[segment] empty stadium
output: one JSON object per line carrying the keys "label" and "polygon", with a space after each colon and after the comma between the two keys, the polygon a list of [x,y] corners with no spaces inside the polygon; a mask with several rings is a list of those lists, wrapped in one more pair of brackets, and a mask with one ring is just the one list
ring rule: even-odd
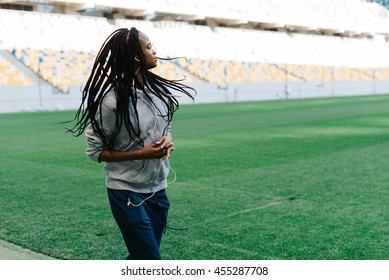
{"label": "empty stadium", "polygon": [[82,89],[102,41],[117,28],[134,26],[148,34],[156,46],[158,57],[178,58],[174,60],[160,60],[155,72],[170,79],[183,79],[197,90],[195,101],[185,98],[180,99],[181,106],[176,115],[173,128],[177,150],[171,160],[178,179],[168,190],[172,201],[171,222],[172,227],[190,227],[189,231],[167,231],[162,250],[166,259],[220,259],[239,260],[260,259],[279,260],[336,259],[357,260],[388,259],[387,213],[388,177],[387,173],[389,136],[387,129],[389,108],[389,18],[388,1],[322,0],[236,1],[232,0],[196,1],[174,0],[94,0],[42,0],[16,1],[0,0],[0,135],[5,147],[0,157],[1,224],[0,238],[56,259],[119,259],[124,257],[123,244],[108,208],[101,166],[90,162],[85,156],[85,140],[65,133],[64,121],[71,120],[80,103]]}
{"label": "empty stadium", "polygon": [[249,1],[237,9],[235,2],[209,1],[149,1],[98,1],[93,4],[86,1],[1,1],[1,86],[1,112],[41,109],[75,109],[79,101],[80,89],[101,43],[105,37],[117,28],[135,26],[149,34],[158,47],[158,56],[163,57],[186,57],[188,61],[182,59],[174,62],[161,61],[157,71],[167,77],[180,79],[185,76],[187,82],[196,84],[199,92],[196,103],[330,96],[388,93],[387,82],[389,78],[388,65],[388,10],[377,3],[350,0],[340,1]]}

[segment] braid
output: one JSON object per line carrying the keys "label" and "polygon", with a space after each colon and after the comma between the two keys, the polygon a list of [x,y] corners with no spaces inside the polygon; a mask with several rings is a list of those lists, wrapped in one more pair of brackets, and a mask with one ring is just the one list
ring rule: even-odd
{"label": "braid", "polygon": [[[189,90],[196,92],[193,88],[180,83],[180,81],[174,81],[163,78],[151,72],[147,69],[141,46],[139,40],[139,31],[134,27],[129,30],[126,28],[122,28],[115,31],[106,39],[97,55],[89,77],[82,91],[82,101],[74,119],[76,122],[74,127],[68,131],[79,137],[90,123],[97,135],[102,139],[103,143],[108,149],[114,146],[113,142],[120,132],[124,125],[129,134],[130,139],[142,146],[145,145],[140,137],[139,119],[139,115],[136,107],[137,103],[137,94],[135,88],[141,88],[146,97],[152,102],[157,109],[149,93],[151,93],[163,101],[167,108],[167,114],[162,116],[170,123],[174,113],[180,105],[171,92],[172,90],[180,92],[194,99]],[[104,131],[102,116],[102,103],[107,94],[113,89],[116,100],[116,121],[114,130],[108,134]],[[129,111],[130,103],[135,114],[135,120],[131,121]],[[138,80],[137,72],[139,72],[143,80]],[[97,113],[101,117],[96,119]],[[136,57],[139,61],[134,61]]]}

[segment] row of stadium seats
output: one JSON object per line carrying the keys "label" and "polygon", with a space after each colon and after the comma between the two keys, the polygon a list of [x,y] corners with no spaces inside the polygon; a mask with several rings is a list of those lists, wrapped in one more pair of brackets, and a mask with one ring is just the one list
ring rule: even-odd
{"label": "row of stadium seats", "polygon": [[[185,77],[187,83],[197,83],[203,81],[215,83],[221,87],[233,82],[275,82],[298,81],[311,81],[319,84],[325,81],[340,80],[348,81],[369,80],[389,80],[389,67],[373,68],[363,68],[335,67],[316,65],[281,64],[256,62],[247,62],[227,60],[209,60],[192,58],[187,60],[179,59],[166,61],[160,60],[159,65],[154,71],[158,74],[170,79],[181,79]],[[92,52],[84,53],[73,51],[65,52],[52,50],[12,49],[12,54],[45,80],[65,93],[71,85],[84,83],[96,54]],[[2,85],[19,83],[24,84],[33,83],[21,74],[15,74],[16,68],[9,63],[5,64],[3,58],[0,69],[9,69],[8,74],[3,73]],[[20,77],[15,81],[12,77]]]}
{"label": "row of stadium seats", "polygon": [[[52,49],[36,50],[27,48],[25,49],[13,49],[8,51],[22,62],[22,63],[55,87],[64,92],[68,91],[70,86],[84,83],[91,69],[96,53],[92,52],[77,52],[73,50],[65,51],[57,51]],[[184,69],[180,69],[177,65],[170,61],[161,60],[158,68],[154,71],[158,74],[171,79],[181,79],[186,78],[187,82],[192,83],[201,82],[202,80]],[[15,71],[10,71],[7,80],[12,79]],[[12,65],[2,65],[2,69],[6,69]],[[10,85],[12,84],[3,82],[2,85]]]}
{"label": "row of stadium seats", "polygon": [[303,81],[310,81],[319,84],[325,81],[331,81],[335,80],[340,81],[381,80],[389,80],[389,68],[385,67],[379,68],[360,68],[338,67],[333,67],[317,65],[278,64],[247,62],[223,60],[207,60],[191,59],[189,65],[190,69],[200,77],[210,82],[216,83],[220,86],[224,86],[231,82],[280,82]]}
{"label": "row of stadium seats", "polygon": [[100,45],[108,34],[119,27],[136,27],[149,35],[153,42],[157,42],[157,50],[160,57],[184,56],[188,58],[189,66],[183,58],[175,61],[161,61],[156,71],[170,79],[181,79],[185,74],[188,82],[194,83],[204,81],[215,83],[222,87],[231,82],[309,81],[320,82],[332,80],[388,79],[389,56],[389,43],[382,38],[372,39],[342,38],[333,36],[325,36],[229,28],[198,26],[183,22],[162,21],[156,22],[116,19],[113,26],[106,19],[92,17],[0,10],[0,25],[4,26],[0,31],[0,49],[6,49],[38,75],[65,93],[70,86],[84,82]]}
{"label": "row of stadium seats", "polygon": [[389,43],[383,39],[376,39],[344,38],[332,36],[326,36],[302,34],[291,34],[280,32],[275,32],[252,30],[246,30],[242,32],[238,29],[226,28],[215,28],[215,32],[219,38],[225,39],[223,41],[235,47],[229,48],[229,57],[233,57],[236,59],[263,61],[279,63],[327,65],[336,66],[361,67],[376,67],[389,65],[389,60],[386,54],[389,49]]}

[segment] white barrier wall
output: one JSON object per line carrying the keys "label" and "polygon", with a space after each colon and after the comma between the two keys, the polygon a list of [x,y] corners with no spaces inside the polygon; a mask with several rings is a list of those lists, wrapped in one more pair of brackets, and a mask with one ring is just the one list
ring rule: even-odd
{"label": "white barrier wall", "polygon": [[[230,84],[225,88],[219,88],[213,84],[197,84],[191,85],[198,91],[194,102],[188,97],[179,98],[180,104],[203,103],[232,102],[263,100],[309,98],[347,96],[379,94],[389,94],[389,81],[363,81],[353,82],[335,81],[333,82],[327,82],[319,85],[311,82],[267,83],[238,83]],[[0,87],[0,113],[4,113],[34,111],[73,110],[79,107],[81,100],[81,85],[71,87],[69,94],[57,93],[53,91],[51,86],[44,84],[40,86],[16,87]]]}

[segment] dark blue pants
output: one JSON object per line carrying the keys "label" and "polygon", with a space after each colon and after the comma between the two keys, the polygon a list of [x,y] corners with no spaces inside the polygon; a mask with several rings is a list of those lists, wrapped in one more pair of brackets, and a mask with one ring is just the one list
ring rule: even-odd
{"label": "dark blue pants", "polygon": [[[153,194],[146,194],[136,193],[131,191],[119,190],[113,190],[108,188],[108,196],[112,212],[121,232],[129,253],[127,259],[142,260],[156,260],[161,259],[160,250],[161,241],[167,222],[168,209],[170,204],[168,199],[164,190],[157,192],[150,198],[146,200],[145,199]],[[130,199],[132,205],[127,205]]]}

